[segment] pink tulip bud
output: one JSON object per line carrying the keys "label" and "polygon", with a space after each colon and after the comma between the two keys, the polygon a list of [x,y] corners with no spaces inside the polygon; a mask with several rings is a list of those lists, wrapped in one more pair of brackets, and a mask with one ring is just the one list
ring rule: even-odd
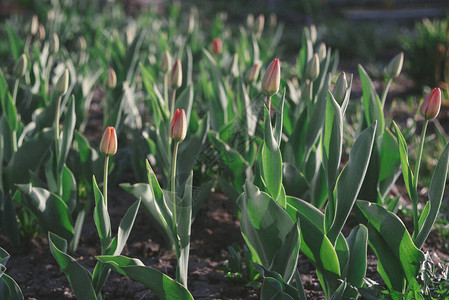
{"label": "pink tulip bud", "polygon": [[435,118],[439,113],[441,104],[441,90],[438,88],[434,88],[430,94],[425,98],[421,105],[420,110],[421,113],[424,117],[427,120]]}
{"label": "pink tulip bud", "polygon": [[162,73],[167,73],[170,69],[170,67],[172,63],[172,59],[170,54],[168,50],[165,50],[163,57],[162,57],[160,69],[161,69]]}
{"label": "pink tulip bud", "polygon": [[174,141],[179,142],[184,140],[186,135],[187,128],[187,124],[186,117],[184,109],[178,110],[180,109],[177,109],[172,120],[172,122],[170,128],[170,136]]}
{"label": "pink tulip bud", "polygon": [[268,67],[263,77],[262,82],[262,89],[265,94],[270,97],[278,92],[280,84],[280,64],[279,59],[275,58]]}
{"label": "pink tulip bud", "polygon": [[211,46],[212,52],[213,53],[216,55],[218,55],[222,53],[223,47],[221,39],[217,38],[214,38]]}
{"label": "pink tulip bud", "polygon": [[258,61],[254,63],[248,74],[247,78],[247,82],[250,83],[251,83],[257,80],[257,78],[258,78],[261,66],[261,63],[262,62]]}
{"label": "pink tulip bud", "polygon": [[262,14],[260,14],[257,19],[255,25],[255,29],[256,33],[260,34],[263,31],[265,22],[265,16]]}
{"label": "pink tulip bud", "polygon": [[182,84],[182,68],[181,63],[179,59],[176,59],[171,71],[170,78],[170,86],[174,89],[178,89]]}
{"label": "pink tulip bud", "polygon": [[104,153],[107,156],[114,155],[117,151],[117,140],[116,131],[114,127],[110,126],[108,127],[107,127],[104,133],[100,143],[100,152]]}

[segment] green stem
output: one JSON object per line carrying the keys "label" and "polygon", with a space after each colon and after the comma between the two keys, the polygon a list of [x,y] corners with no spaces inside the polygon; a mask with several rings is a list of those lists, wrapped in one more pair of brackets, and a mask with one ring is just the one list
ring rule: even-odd
{"label": "green stem", "polygon": [[44,99],[45,105],[47,104],[49,97],[49,83],[51,71],[51,69],[53,62],[53,57],[51,54],[48,59],[47,66],[46,74],[44,84],[45,88]]}
{"label": "green stem", "polygon": [[[12,132],[12,146],[14,154],[16,152],[18,148],[17,141],[17,131],[15,128],[11,128]],[[13,104],[16,105],[17,94],[18,94],[19,79],[16,79],[14,84],[13,97]]]}
{"label": "green stem", "polygon": [[173,89],[172,94],[171,102],[170,113],[170,117],[173,117],[174,113],[175,102],[176,94],[176,89]]}
{"label": "green stem", "polygon": [[62,96],[59,96],[56,108],[55,119],[55,148],[56,160],[58,160],[59,156],[59,141],[60,135],[59,128],[60,110]]}
{"label": "green stem", "polygon": [[108,175],[108,169],[109,155],[107,155],[105,156],[104,171],[103,190],[104,202],[107,209],[108,204],[107,197],[107,193]]}
{"label": "green stem", "polygon": [[267,105],[268,113],[271,121],[271,96],[267,96]]}
{"label": "green stem", "polygon": [[386,100],[386,97],[388,93],[390,87],[393,80],[392,78],[389,78],[385,86],[384,90],[382,94],[381,103],[381,107],[384,108]]}
{"label": "green stem", "polygon": [[168,86],[169,74],[167,73],[165,74],[164,75],[164,98],[166,106],[167,112],[170,110],[169,104],[168,91]]}
{"label": "green stem", "polygon": [[[418,180],[421,162],[422,160],[422,156],[425,138],[427,126],[428,126],[428,120],[426,120],[423,126],[420,143],[418,150],[417,158],[415,166],[415,171],[413,183],[413,187],[416,191],[415,195],[417,195],[418,184]],[[413,236],[414,235],[418,234],[419,229],[418,226],[418,220],[419,222],[418,213],[418,199],[416,198],[417,199],[412,199],[413,210],[414,232]]]}
{"label": "green stem", "polygon": [[175,141],[174,143],[173,150],[173,155],[171,173],[171,195],[172,207],[173,227],[173,231],[175,238],[175,243],[177,243],[176,236],[177,238],[177,225],[176,204],[175,182],[176,174],[176,164],[177,158],[178,146],[179,142]]}

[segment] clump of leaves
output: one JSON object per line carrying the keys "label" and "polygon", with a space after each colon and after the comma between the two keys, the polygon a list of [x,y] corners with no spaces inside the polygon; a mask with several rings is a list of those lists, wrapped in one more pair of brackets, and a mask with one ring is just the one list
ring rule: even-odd
{"label": "clump of leaves", "polygon": [[431,255],[427,252],[425,255],[425,261],[421,267],[420,274],[417,280],[421,286],[422,292],[422,296],[426,299],[449,299],[449,262],[444,265],[441,263],[435,264],[431,257]]}

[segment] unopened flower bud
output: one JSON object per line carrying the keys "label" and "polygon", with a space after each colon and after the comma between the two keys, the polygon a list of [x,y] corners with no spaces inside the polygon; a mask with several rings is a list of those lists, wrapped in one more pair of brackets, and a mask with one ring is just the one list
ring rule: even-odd
{"label": "unopened flower bud", "polygon": [[190,34],[193,32],[195,23],[195,17],[193,13],[190,13],[188,19],[187,33]]}
{"label": "unopened flower bud", "polygon": [[81,51],[85,51],[87,47],[87,44],[85,38],[82,36],[81,35],[78,39],[77,44],[78,49]]}
{"label": "unopened flower bud", "polygon": [[56,86],[57,88],[57,92],[60,96],[64,95],[67,91],[68,90],[69,78],[69,74],[68,69],[65,69],[65,70],[63,73],[59,78]]}
{"label": "unopened flower bud", "polygon": [[255,26],[255,32],[259,34],[263,31],[264,28],[265,18],[263,14],[259,14],[259,15],[256,21]]}
{"label": "unopened flower bud", "polygon": [[16,63],[14,67],[13,72],[14,76],[18,79],[23,76],[24,76],[27,68],[27,58],[25,54],[22,54],[19,59]]}
{"label": "unopened flower bud", "polygon": [[250,83],[255,82],[257,79],[258,78],[261,66],[261,62],[259,61],[258,61],[254,63],[249,72],[247,76],[247,82]]}
{"label": "unopened flower bud", "polygon": [[319,47],[318,50],[318,55],[320,62],[324,60],[326,57],[327,53],[326,44],[323,42],[322,42]]}
{"label": "unopened flower bud", "polygon": [[39,40],[43,41],[45,39],[46,33],[44,26],[41,23],[38,27],[38,36]]}
{"label": "unopened flower bud", "polygon": [[346,96],[346,93],[348,85],[347,83],[346,76],[344,72],[341,72],[341,73],[336,82],[334,86],[333,93],[333,95],[338,104],[342,104]]}
{"label": "unopened flower bud", "polygon": [[107,127],[104,133],[100,143],[100,152],[101,152],[107,156],[109,156],[114,155],[117,151],[117,144],[118,146],[116,131],[114,127],[110,126],[108,127]]}
{"label": "unopened flower bud", "polygon": [[403,65],[404,55],[404,54],[405,53],[401,52],[395,56],[389,63],[385,68],[384,71],[385,75],[389,78],[393,78],[397,77],[400,73]]}
{"label": "unopened flower bud", "polygon": [[312,26],[311,24],[309,28],[308,26],[308,30],[310,41],[313,43],[311,44],[315,44],[315,43],[317,39],[317,32],[316,27],[313,23]]}
{"label": "unopened flower bud", "polygon": [[312,81],[316,80],[318,77],[320,69],[319,58],[317,54],[315,53],[311,60],[307,63],[305,72],[306,78],[311,80]]}
{"label": "unopened flower bud", "polygon": [[165,50],[164,54],[161,61],[161,67],[160,65],[161,72],[165,74],[166,73],[170,70],[170,66],[172,65],[172,59],[170,53],[167,51],[169,50]]}
{"label": "unopened flower bud", "polygon": [[273,95],[278,92],[280,84],[280,64],[279,59],[275,58],[268,67],[263,77],[262,82],[262,89],[265,94],[270,97]]}
{"label": "unopened flower bud", "polygon": [[254,15],[250,13],[250,14],[247,15],[246,23],[247,23],[248,28],[251,28],[249,29],[253,28],[254,24]]}
{"label": "unopened flower bud", "polygon": [[37,15],[33,15],[33,16],[30,23],[30,31],[31,35],[36,35],[38,31],[39,24]]}
{"label": "unopened flower bud", "polygon": [[106,86],[111,89],[114,89],[116,86],[117,82],[117,78],[116,73],[113,68],[109,68],[108,70]]}
{"label": "unopened flower bud", "polygon": [[218,55],[222,53],[223,47],[221,39],[217,38],[214,38],[212,43],[211,46],[212,53],[215,53],[213,54]]}
{"label": "unopened flower bud", "polygon": [[277,24],[277,15],[275,13],[271,13],[270,16],[270,25],[271,27],[275,27]]}
{"label": "unopened flower bud", "polygon": [[170,78],[170,85],[173,89],[177,89],[181,87],[182,83],[182,67],[181,63],[179,59],[176,59],[171,71]]}
{"label": "unopened flower bud", "polygon": [[179,142],[184,140],[186,136],[187,126],[186,116],[185,113],[184,109],[178,110],[180,109],[177,109],[173,117],[170,128],[170,136],[175,142]]}
{"label": "unopened flower bud", "polygon": [[49,50],[50,54],[54,54],[58,52],[59,50],[59,39],[57,34],[55,33],[53,33],[52,36],[50,43]]}
{"label": "unopened flower bud", "polygon": [[430,94],[425,98],[421,105],[420,110],[421,113],[426,120],[432,119],[436,117],[439,113],[441,105],[441,90],[438,88],[434,88]]}

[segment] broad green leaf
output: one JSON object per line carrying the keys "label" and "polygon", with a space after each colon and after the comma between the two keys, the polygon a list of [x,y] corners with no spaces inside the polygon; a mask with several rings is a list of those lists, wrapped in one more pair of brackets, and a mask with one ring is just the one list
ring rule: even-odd
{"label": "broad green leaf", "polygon": [[[282,276],[278,273],[274,271],[269,270],[263,266],[253,263],[254,266],[264,279],[261,292],[261,299],[284,299],[305,300],[305,295],[302,299],[297,289],[288,283],[283,280]],[[294,272],[299,275],[298,271]],[[301,292],[304,293],[303,289]],[[294,277],[298,278],[297,276]],[[300,282],[300,276],[299,279]]]}
{"label": "broad green leaf", "polygon": [[114,251],[114,255],[120,255],[125,245],[133,226],[141,201],[137,200],[127,211],[120,223],[118,230],[117,237],[117,244]]}
{"label": "broad green leaf", "polygon": [[126,276],[141,283],[151,290],[159,299],[164,300],[180,299],[181,300],[193,300],[193,298],[189,291],[179,283],[157,270],[146,266],[138,259],[133,259],[123,256],[96,256],[100,261],[109,265],[122,275]]}
{"label": "broad green leaf", "polygon": [[395,128],[398,142],[400,158],[401,162],[402,170],[402,174],[407,191],[410,198],[412,202],[418,201],[418,197],[416,188],[414,185],[414,176],[411,169],[409,165],[408,156],[407,145],[405,140],[403,136],[396,123],[393,120],[393,124]]}
{"label": "broad green leaf", "polygon": [[187,287],[188,270],[188,266],[190,245],[191,223],[192,215],[192,193],[193,175],[193,171],[191,171],[186,183],[183,196],[181,200],[177,205],[177,210],[178,214],[177,225],[180,253],[178,258],[177,277],[184,286]]}
{"label": "broad green leaf", "polygon": [[15,205],[13,199],[9,193],[5,195],[1,195],[2,199],[0,201],[1,204],[2,202],[3,208],[0,215],[1,217],[3,227],[1,228],[6,235],[11,243],[15,246],[19,246],[21,235],[20,237],[19,222],[16,214]]}
{"label": "broad green leaf", "polygon": [[394,137],[391,131],[387,128],[383,136],[382,145],[380,155],[381,164],[380,168],[379,183],[379,191],[383,200],[391,187],[396,181],[400,173],[400,169],[401,163],[400,154],[398,150],[398,143]]}
{"label": "broad green leaf", "polygon": [[47,189],[32,187],[32,184],[19,184],[17,186],[21,193],[22,202],[36,217],[40,225],[44,231],[52,231],[69,240],[73,237],[73,229],[70,212],[67,206],[61,198],[55,194],[51,193]]}
{"label": "broad green leaf", "polygon": [[75,99],[73,95],[72,96],[68,106],[68,110],[64,122],[62,140],[60,137],[59,144],[59,156],[57,159],[57,175],[62,174],[67,157],[72,144],[73,136],[76,123],[75,106]]}
{"label": "broad green leaf", "polygon": [[193,103],[194,97],[194,89],[193,85],[190,85],[185,87],[181,94],[177,97],[175,107],[177,109],[184,109],[186,114],[186,125],[188,126],[190,122],[190,118],[192,110]]}
{"label": "broad green leaf", "polygon": [[[262,166],[263,176],[264,182],[272,198],[278,201],[278,197],[281,189],[282,182],[282,161],[281,152],[278,144],[274,138],[269,113],[265,110],[265,125],[264,142],[262,150]],[[280,203],[278,204],[285,208],[286,203]]]}
{"label": "broad green leaf", "polygon": [[449,164],[449,145],[447,145],[440,157],[434,171],[429,188],[428,196],[430,205],[430,210],[427,216],[414,241],[415,245],[419,248],[421,248],[428,236],[438,215],[442,201],[445,187]]}
{"label": "broad green leaf", "polygon": [[[329,90],[327,98],[322,138],[322,152],[324,169],[326,171],[329,194],[333,193],[339,170],[342,150],[343,132],[343,128],[342,115],[338,104]],[[335,198],[329,196],[329,201],[334,201],[330,206],[335,207]],[[331,216],[330,220],[332,220]]]}
{"label": "broad green leaf", "polygon": [[[367,264],[367,255],[368,233],[368,229],[364,225],[360,224],[352,230],[350,234],[347,239],[349,250],[350,255],[349,262],[345,271],[347,280],[349,284],[353,287],[358,288],[362,287],[363,281],[366,274]],[[345,292],[345,297],[352,297],[357,298],[358,293],[356,290],[347,288]]]}
{"label": "broad green leaf", "polygon": [[277,280],[274,278],[270,277],[266,277],[263,282],[260,294],[260,299],[263,300],[295,300],[292,297],[283,291],[283,287],[281,283]]}
{"label": "broad green leaf", "polygon": [[65,165],[64,166],[62,176],[62,191],[63,193],[61,198],[67,205],[71,213],[75,210],[77,202],[77,187],[76,180],[74,175],[69,168]]}
{"label": "broad green leaf", "polygon": [[[299,240],[291,242],[295,231],[299,234],[298,224],[294,224],[287,212],[265,193],[259,191],[257,187],[247,181],[244,188],[245,191],[239,204],[242,211],[241,223],[240,224],[242,234],[254,257],[258,258],[256,261],[260,260],[262,265],[268,269],[279,272],[283,272],[282,277],[287,281],[292,277],[294,270],[291,266],[297,259],[299,248]],[[280,257],[280,255],[288,255],[285,257]],[[273,264],[275,260],[277,264]]]}
{"label": "broad green leaf", "polygon": [[0,297],[6,297],[3,299],[14,300],[23,300],[24,298],[21,290],[16,281],[6,274],[1,274],[0,277]]}
{"label": "broad green leaf", "polygon": [[78,299],[94,300],[97,299],[95,292],[92,285],[92,277],[90,273],[74,259],[66,253],[67,249],[67,241],[53,233],[49,232],[48,237],[51,252],[53,256],[56,260],[58,264],[66,275],[69,282],[75,294]]}
{"label": "broad green leaf", "polygon": [[310,188],[304,175],[297,170],[295,166],[289,163],[283,163],[283,177],[282,182],[287,194],[291,196],[300,197],[304,195]]}
{"label": "broad green leaf", "polygon": [[379,137],[383,135],[385,128],[385,123],[382,106],[373,84],[369,76],[362,66],[359,64],[358,68],[363,90],[362,98],[362,102],[365,114],[366,126],[370,125],[376,121],[378,122],[376,136]]}
{"label": "broad green leaf", "polygon": [[10,23],[8,22],[7,21],[6,27],[9,40],[9,43],[10,47],[13,57],[14,61],[17,61],[20,55],[21,55],[21,51],[22,47],[19,39],[17,34],[14,31]]}
{"label": "broad green leaf", "polygon": [[307,129],[305,143],[306,151],[310,151],[314,145],[315,145],[319,138],[320,134],[322,130],[323,124],[325,117],[326,106],[327,100],[327,88],[326,93],[322,93],[318,94],[318,98],[316,103],[312,106],[312,112],[310,118],[307,123]]}
{"label": "broad green leaf", "polygon": [[99,189],[94,175],[93,178],[93,182],[95,202],[94,215],[94,220],[97,230],[102,245],[102,249],[106,249],[110,242],[111,236],[111,227],[110,220],[107,208],[107,203],[105,203],[104,198],[102,193]]}
{"label": "broad green leaf", "polygon": [[343,227],[348,217],[355,202],[365,176],[373,146],[377,121],[361,133],[355,142],[349,154],[349,161],[341,173],[338,179],[336,195],[336,209],[332,224],[327,233],[329,240],[334,244]]}
{"label": "broad green leaf", "polygon": [[378,259],[378,269],[388,288],[399,292],[403,292],[404,287],[404,278],[411,280],[418,274],[421,262],[424,260],[424,254],[415,246],[402,221],[394,214],[379,205],[360,200],[356,203],[368,221],[369,241]]}

